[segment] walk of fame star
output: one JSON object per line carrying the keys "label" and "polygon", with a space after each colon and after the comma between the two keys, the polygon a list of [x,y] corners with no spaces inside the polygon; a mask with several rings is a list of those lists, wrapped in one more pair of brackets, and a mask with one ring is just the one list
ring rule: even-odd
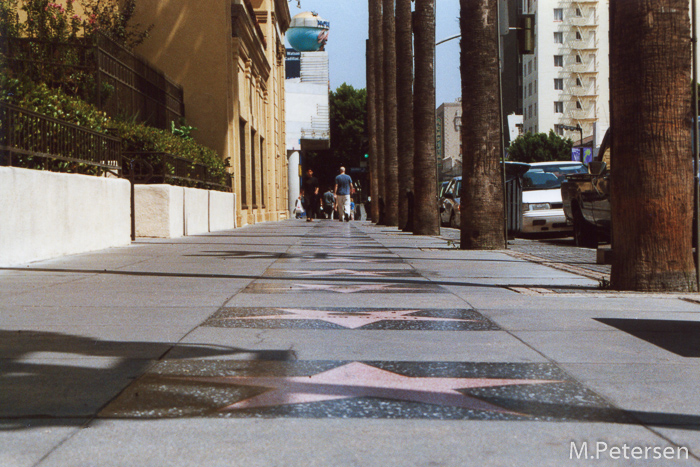
{"label": "walk of fame star", "polygon": [[352,276],[375,277],[385,277],[397,275],[397,271],[362,271],[346,269],[333,269],[335,270],[308,271],[288,270],[283,273],[291,275],[314,276],[344,276],[348,275]]}
{"label": "walk of fame star", "polygon": [[347,293],[370,292],[384,292],[399,291],[403,292],[418,291],[423,289],[415,287],[396,286],[389,284],[373,284],[349,286],[330,285],[318,284],[294,284],[294,288],[298,290],[317,291],[326,291],[347,294]]}
{"label": "walk of fame star", "polygon": [[409,377],[359,362],[353,362],[309,376],[224,376],[172,377],[168,379],[191,382],[212,383],[239,386],[250,386],[266,388],[265,392],[242,400],[219,409],[223,411],[258,408],[367,397],[463,408],[473,410],[513,414],[517,413],[479,399],[460,393],[459,389],[494,387],[518,385],[536,385],[558,383],[562,381],[550,380],[482,378]]}
{"label": "walk of fame star", "polygon": [[346,311],[334,310],[298,309],[292,308],[275,308],[286,314],[277,314],[254,316],[221,318],[221,319],[238,320],[319,320],[339,325],[351,329],[356,329],[371,323],[386,321],[421,321],[434,322],[438,321],[449,322],[474,322],[475,320],[417,316],[410,316],[422,310],[417,309],[403,310],[388,310],[358,311],[348,312]]}

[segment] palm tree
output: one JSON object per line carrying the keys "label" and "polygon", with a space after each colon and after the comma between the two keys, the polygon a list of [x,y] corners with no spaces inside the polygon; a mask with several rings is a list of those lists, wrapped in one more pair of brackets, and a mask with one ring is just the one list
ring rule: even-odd
{"label": "palm tree", "polygon": [[370,164],[370,192],[372,197],[371,208],[371,217],[373,222],[377,223],[379,218],[379,184],[378,171],[377,108],[376,95],[377,91],[376,84],[377,78],[376,53],[375,51],[377,42],[375,25],[376,25],[377,8],[379,5],[379,0],[368,0],[369,14],[369,38],[367,42],[366,56],[367,68],[367,104]]}
{"label": "palm tree", "polygon": [[397,114],[396,65],[395,11],[394,0],[383,0],[383,17],[384,69],[384,120],[385,124],[384,131],[385,144],[384,149],[386,197],[385,225],[398,227],[398,151],[397,147],[398,141]]}
{"label": "palm tree", "polygon": [[610,3],[610,67],[612,143],[611,192],[613,255],[611,287],[622,290],[653,291],[694,291],[696,274],[692,254],[693,167],[690,161],[691,147],[689,116],[691,112],[690,23],[688,0],[616,0]]}
{"label": "palm tree", "polygon": [[375,33],[374,52],[374,61],[376,77],[375,82],[376,129],[377,139],[377,168],[376,177],[378,184],[377,199],[372,201],[377,207],[378,214],[374,222],[381,225],[385,225],[385,210],[383,206],[386,200],[386,194],[385,171],[386,167],[385,160],[385,142],[384,131],[385,127],[384,96],[384,69],[383,64],[384,60],[383,23],[383,13],[381,0],[369,0],[372,11],[372,15],[370,16],[371,26]]}
{"label": "palm tree", "polygon": [[411,0],[396,0],[396,33],[398,118],[397,122],[398,128],[398,155],[399,199],[399,226],[412,231],[412,226],[407,226],[408,218],[408,200],[407,193],[413,191],[413,168],[414,146],[413,111],[413,46]]}
{"label": "palm tree", "polygon": [[498,0],[473,1],[461,0],[460,22],[462,35],[461,45],[462,109],[462,131],[463,165],[461,207],[461,235],[460,248],[465,249],[505,249],[503,182],[500,167],[500,160],[503,153],[501,136],[499,87]]}
{"label": "palm tree", "polygon": [[440,231],[437,203],[437,166],[435,142],[436,121],[435,116],[435,93],[434,70],[435,44],[435,0],[415,0],[415,20],[414,24],[415,44],[414,122],[415,147],[414,164],[414,188],[415,194],[414,235],[439,235]]}

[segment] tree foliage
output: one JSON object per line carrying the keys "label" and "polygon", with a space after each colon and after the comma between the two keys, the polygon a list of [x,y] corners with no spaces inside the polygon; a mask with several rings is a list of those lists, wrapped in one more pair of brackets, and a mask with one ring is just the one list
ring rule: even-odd
{"label": "tree foliage", "polygon": [[541,133],[526,133],[521,135],[512,142],[508,148],[508,160],[512,161],[528,163],[554,161],[566,161],[571,159],[571,150],[573,146],[573,142],[569,139],[562,138],[550,130],[549,134]]}
{"label": "tree foliage", "polygon": [[366,149],[366,139],[367,118],[366,105],[367,93],[366,89],[357,89],[343,82],[335,91],[331,91],[329,95],[329,109],[331,136],[331,149],[314,152],[309,152],[304,171],[308,168],[312,168],[323,187],[332,184],[340,166],[348,168],[359,167]]}
{"label": "tree foliage", "polygon": [[363,138],[365,138],[366,124],[366,104],[367,94],[366,89],[356,89],[350,85],[344,83],[335,90],[331,91],[329,96],[331,137],[331,149],[335,156],[350,163],[358,163],[363,154]]}

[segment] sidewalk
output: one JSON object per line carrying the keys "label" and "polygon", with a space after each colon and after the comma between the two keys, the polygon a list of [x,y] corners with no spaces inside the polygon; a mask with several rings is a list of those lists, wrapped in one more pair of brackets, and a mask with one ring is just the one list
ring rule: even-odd
{"label": "sidewalk", "polygon": [[499,252],[460,251],[443,238],[415,236],[364,222],[289,221],[173,240],[139,240],[131,246],[0,270],[0,466],[82,467],[171,466],[429,466],[700,465],[700,297],[693,295],[615,293],[600,289],[598,281]]}

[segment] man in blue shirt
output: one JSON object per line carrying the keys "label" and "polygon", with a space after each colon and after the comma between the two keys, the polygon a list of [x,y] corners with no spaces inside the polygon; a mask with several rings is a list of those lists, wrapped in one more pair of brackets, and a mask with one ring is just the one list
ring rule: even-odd
{"label": "man in blue shirt", "polygon": [[351,210],[351,195],[354,190],[351,177],[345,174],[345,168],[340,166],[340,174],[335,179],[335,194],[337,198],[337,207],[339,215],[339,221],[343,222],[344,221],[349,222]]}

